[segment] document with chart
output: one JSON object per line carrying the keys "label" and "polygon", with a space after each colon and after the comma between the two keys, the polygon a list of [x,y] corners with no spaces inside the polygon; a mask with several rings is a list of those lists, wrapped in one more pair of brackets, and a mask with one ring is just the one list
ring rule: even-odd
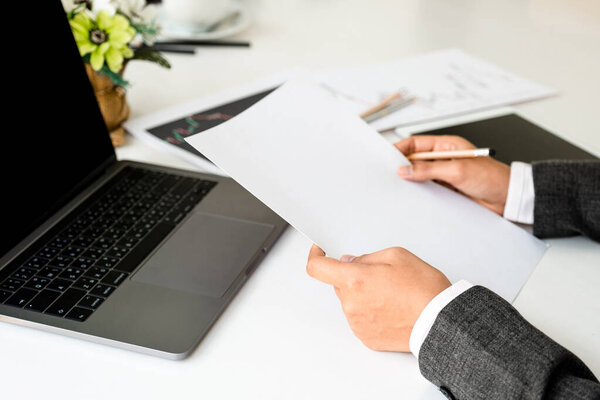
{"label": "document with chart", "polygon": [[396,167],[409,163],[400,152],[360,118],[346,109],[324,88],[310,79],[298,78],[288,82],[239,115],[215,127],[188,138],[188,142],[331,256],[338,257],[344,254],[364,254],[395,246],[404,247],[445,273],[451,281],[466,279],[494,290],[509,301],[513,300],[546,250],[546,244],[515,225],[463,196],[432,182],[420,183],[404,181],[396,175]]}
{"label": "document with chart", "polygon": [[402,91],[414,97],[414,101],[408,106],[383,116],[370,124],[377,130],[389,129],[495,107],[519,103],[555,95],[555,90],[503,69],[491,63],[466,53],[458,49],[445,49],[375,65],[348,69],[326,71],[320,74],[320,79],[328,90],[351,111],[358,114],[395,92]]}

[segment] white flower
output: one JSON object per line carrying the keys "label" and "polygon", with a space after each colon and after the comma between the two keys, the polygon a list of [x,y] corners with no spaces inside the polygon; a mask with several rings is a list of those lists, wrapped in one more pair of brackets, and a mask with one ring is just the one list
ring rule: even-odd
{"label": "white flower", "polygon": [[146,23],[151,22],[155,18],[157,14],[157,10],[155,5],[150,4],[149,6],[145,0],[113,0],[114,3],[119,11],[127,16],[131,19],[137,22],[141,22]]}
{"label": "white flower", "polygon": [[147,22],[155,20],[158,12],[157,7],[156,5],[150,4],[143,8],[143,9],[140,13],[140,17],[142,21]]}
{"label": "white flower", "polygon": [[62,0],[62,4],[64,9],[66,13],[70,13],[72,11],[77,7],[80,6],[80,3],[75,0]]}
{"label": "white flower", "polygon": [[133,45],[138,45],[143,43],[151,46],[154,42],[160,30],[160,27],[156,20],[157,12],[157,7],[152,4],[147,4],[147,0],[112,0],[119,13],[121,13],[129,18],[136,27],[139,33],[134,40]]}
{"label": "white flower", "polygon": [[107,11],[112,17],[116,12],[117,8],[113,3],[113,0],[92,0],[92,13],[95,17],[97,15],[99,11],[103,10]]}
{"label": "white flower", "polygon": [[78,8],[78,12],[83,12],[91,18],[95,20],[96,17],[99,11],[104,10],[108,12],[111,17],[116,13],[116,7],[112,4],[113,0],[61,0],[64,9],[67,14]]}

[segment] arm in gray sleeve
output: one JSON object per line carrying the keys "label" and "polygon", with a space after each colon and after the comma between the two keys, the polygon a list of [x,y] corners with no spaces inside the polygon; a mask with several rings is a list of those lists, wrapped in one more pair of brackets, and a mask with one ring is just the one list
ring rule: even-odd
{"label": "arm in gray sleeve", "polygon": [[422,375],[437,386],[449,399],[501,399],[600,400],[600,384],[594,375],[578,357],[552,340],[525,320],[509,303],[491,291],[481,286],[474,286],[461,294],[446,306],[439,314],[421,347],[418,359]]}
{"label": "arm in gray sleeve", "polygon": [[582,234],[596,241],[600,241],[600,161],[593,160],[575,161],[549,160],[551,161],[535,162],[532,165],[535,196],[533,233],[539,237],[555,237],[570,236]]}

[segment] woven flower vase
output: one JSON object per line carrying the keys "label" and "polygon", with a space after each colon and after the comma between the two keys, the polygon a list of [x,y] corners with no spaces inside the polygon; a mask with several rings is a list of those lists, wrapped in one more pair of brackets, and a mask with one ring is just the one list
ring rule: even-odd
{"label": "woven flower vase", "polygon": [[125,131],[121,124],[129,117],[130,110],[126,98],[126,94],[124,88],[115,84],[106,76],[98,74],[88,63],[85,63],[86,69],[90,81],[93,87],[95,94],[98,103],[106,125],[108,129],[113,146],[116,147],[123,145],[125,141]]}

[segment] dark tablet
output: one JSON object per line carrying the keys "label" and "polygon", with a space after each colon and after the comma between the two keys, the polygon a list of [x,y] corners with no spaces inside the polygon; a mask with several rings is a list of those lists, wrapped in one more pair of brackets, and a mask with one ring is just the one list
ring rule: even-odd
{"label": "dark tablet", "polygon": [[590,159],[597,159],[598,157],[582,149],[515,114],[507,115],[418,133],[420,135],[457,135],[465,138],[478,147],[487,148],[493,148],[496,152],[494,158],[509,164],[513,161],[520,161],[530,163],[534,161],[550,159],[569,159],[573,160]]}

